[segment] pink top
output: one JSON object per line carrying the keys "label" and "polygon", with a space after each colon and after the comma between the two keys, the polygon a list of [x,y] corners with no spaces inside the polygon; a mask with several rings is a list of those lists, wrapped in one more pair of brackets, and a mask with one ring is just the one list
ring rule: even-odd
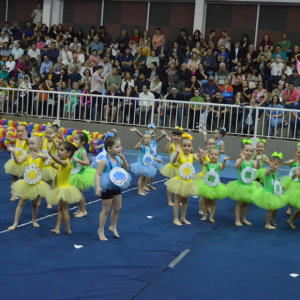
{"label": "pink top", "polygon": [[91,62],[92,63],[99,65],[101,60],[100,56],[96,56],[96,57],[92,55],[91,56],[90,54],[89,59]]}
{"label": "pink top", "polygon": [[92,76],[91,89],[91,93],[96,91],[102,94],[103,85],[104,84],[99,81],[101,79],[100,75],[96,72],[94,72],[94,74]]}
{"label": "pink top", "polygon": [[[296,101],[298,99],[299,101],[299,90],[295,88],[294,88],[292,92],[291,92],[287,101],[289,102]],[[283,98],[285,98],[286,97],[288,93],[288,89],[284,90],[283,94]]]}
{"label": "pink top", "polygon": [[300,61],[298,59],[297,64],[297,69],[299,75],[300,73]]}
{"label": "pink top", "polygon": [[37,44],[37,48],[41,50],[42,50],[42,47],[46,44],[44,42],[40,42]]}
{"label": "pink top", "polygon": [[232,81],[232,85],[234,85],[236,83],[243,83],[241,82],[245,80],[245,75],[241,75],[240,77],[241,79],[238,78],[234,75],[233,74]]}
{"label": "pink top", "polygon": [[[81,98],[81,104],[85,104],[83,103],[90,104],[91,102],[91,96],[89,96],[89,100],[87,101],[86,102],[86,98],[87,97],[83,96]],[[82,90],[82,94],[85,94],[86,93],[85,89],[83,92]]]}
{"label": "pink top", "polygon": [[[17,70],[22,70],[24,67],[22,64],[22,62],[20,59],[17,65],[17,69],[16,67]],[[27,68],[29,71],[29,66],[31,64],[26,65],[28,66],[25,66],[25,68]]]}
{"label": "pink top", "polygon": [[161,46],[161,39],[164,38],[164,35],[157,36],[156,34],[154,35],[153,36],[153,42],[155,47]]}

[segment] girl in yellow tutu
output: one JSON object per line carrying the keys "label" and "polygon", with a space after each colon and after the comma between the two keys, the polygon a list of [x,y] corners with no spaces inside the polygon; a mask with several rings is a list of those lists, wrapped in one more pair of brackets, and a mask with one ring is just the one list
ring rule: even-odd
{"label": "girl in yellow tutu", "polygon": [[[187,205],[189,197],[198,195],[199,191],[193,179],[195,173],[195,169],[193,165],[193,160],[199,161],[197,154],[193,154],[193,145],[192,143],[193,137],[186,133],[182,135],[181,144],[181,148],[178,144],[175,150],[175,154],[171,160],[173,164],[178,162],[178,169],[177,176],[169,179],[165,184],[169,192],[174,193],[174,205],[173,207],[174,219],[173,223],[177,225],[182,225],[182,222],[189,225],[192,224],[186,220]],[[181,215],[181,223],[178,218],[179,207],[182,201]]]}
{"label": "girl in yellow tutu", "polygon": [[204,161],[205,153],[201,148],[200,154],[202,154],[200,158],[200,164],[206,167],[206,173],[203,179],[197,180],[195,182],[204,200],[203,207],[203,217],[200,221],[206,221],[207,217],[207,211],[209,205],[211,207],[210,222],[215,222],[214,217],[216,210],[216,199],[225,199],[228,195],[226,186],[220,182],[220,171],[226,169],[226,161],[230,159],[230,157],[224,157],[222,163],[219,162],[220,156],[220,151],[217,146],[213,146],[208,150],[209,161]]}
{"label": "girl in yellow tutu", "polygon": [[[178,145],[180,148],[180,142],[182,138],[183,129],[182,128],[177,126],[172,132],[172,138],[173,142],[171,145],[171,138],[167,135],[166,134],[166,139],[168,140],[167,144],[165,148],[165,152],[170,154],[171,159],[170,163],[165,165],[160,169],[160,173],[164,176],[168,178],[172,178],[177,176],[178,170],[178,164],[177,162],[173,163],[172,159],[176,153],[176,149]],[[172,192],[171,192],[167,189],[168,204],[169,206],[173,206],[174,205],[172,201]],[[181,149],[180,152],[182,153]]]}
{"label": "girl in yellow tutu", "polygon": [[48,156],[40,153],[40,149],[42,145],[42,133],[34,133],[32,137],[28,141],[28,146],[31,153],[21,157],[18,157],[16,153],[16,149],[10,146],[9,145],[8,150],[13,154],[15,162],[18,164],[26,163],[26,167],[24,173],[24,178],[17,181],[12,184],[12,195],[20,197],[19,203],[16,210],[14,224],[7,229],[12,230],[17,228],[20,216],[26,203],[26,199],[30,199],[32,202],[32,223],[34,227],[40,227],[37,223],[38,207],[38,202],[41,197],[45,197],[50,191],[50,187],[46,183],[41,180],[44,163],[48,157]]}
{"label": "girl in yellow tutu", "polygon": [[[52,167],[57,169],[57,173],[56,177],[54,181],[54,189],[50,192],[46,198],[47,202],[53,205],[58,205],[58,214],[56,227],[51,231],[57,234],[60,234],[60,228],[62,224],[62,221],[64,221],[67,234],[71,234],[70,225],[70,218],[68,208],[68,204],[77,203],[82,199],[82,195],[78,189],[70,184],[70,179],[72,168],[72,164],[70,160],[74,154],[77,148],[77,144],[68,142],[64,142],[59,146],[58,151],[58,157],[52,153],[53,143],[48,149],[48,153],[55,162],[51,163]],[[58,163],[59,167],[56,165]]]}
{"label": "girl in yellow tutu", "polygon": [[264,153],[266,149],[266,142],[264,139],[262,140],[259,139],[257,142],[256,148],[253,155],[251,159],[253,160],[257,160],[257,156],[259,155],[263,155],[263,161],[261,161],[260,169],[256,170],[256,179],[262,184],[264,183],[264,179],[265,175],[267,169],[265,167],[265,163],[268,164],[269,164],[269,160],[268,158]]}
{"label": "girl in yellow tutu", "polygon": [[263,158],[262,154],[257,156],[257,162],[251,160],[253,153],[253,146],[251,140],[243,139],[241,152],[240,154],[241,158],[237,159],[235,166],[235,169],[238,170],[238,177],[237,181],[232,181],[227,184],[228,196],[237,202],[235,210],[235,226],[242,226],[242,223],[248,225],[252,225],[246,218],[247,213],[248,203],[253,202],[251,195],[255,192],[257,188],[261,188],[261,185],[255,180],[255,173],[254,168],[259,170],[260,166],[260,162]]}
{"label": "girl in yellow tutu", "polygon": [[[15,145],[15,155],[19,158],[24,158],[27,154],[29,149],[28,142],[28,136],[27,138],[28,132],[27,123],[25,122],[19,122],[16,129],[17,138],[11,138],[10,136],[6,135],[6,140]],[[17,164],[13,157],[11,159],[6,162],[4,166],[6,175],[7,174],[11,174],[12,176],[12,184],[22,177],[25,170],[27,166],[26,159],[23,163]],[[13,195],[10,200],[11,201],[15,201],[15,197]]]}

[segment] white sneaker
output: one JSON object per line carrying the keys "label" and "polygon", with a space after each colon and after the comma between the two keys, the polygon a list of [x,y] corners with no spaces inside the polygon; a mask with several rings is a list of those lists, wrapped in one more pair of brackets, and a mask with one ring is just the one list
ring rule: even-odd
{"label": "white sneaker", "polygon": [[197,130],[199,127],[199,125],[196,125]]}

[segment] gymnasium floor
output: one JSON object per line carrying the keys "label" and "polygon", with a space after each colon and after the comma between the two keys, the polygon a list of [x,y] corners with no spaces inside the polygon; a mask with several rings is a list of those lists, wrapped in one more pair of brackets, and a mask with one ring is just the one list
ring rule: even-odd
{"label": "gymnasium floor", "polygon": [[[107,242],[99,242],[97,233],[101,203],[92,190],[86,193],[88,215],[81,219],[74,218],[72,214],[77,206],[70,206],[72,236],[62,233],[59,237],[49,231],[56,225],[56,209],[47,210],[44,199],[38,215],[40,228],[34,228],[31,224],[31,205],[27,202],[20,220],[20,227],[11,233],[7,229],[13,222],[16,204],[9,201],[11,178],[2,171],[0,178],[1,182],[0,213],[0,265],[1,299],[44,299],[105,299],[166,299],[229,299],[258,300],[299,299],[299,277],[293,278],[289,274],[300,274],[299,247],[300,220],[295,221],[297,229],[292,230],[286,222],[287,217],[285,208],[279,211],[277,219],[278,228],[272,231],[265,229],[264,224],[266,212],[252,205],[248,211],[248,218],[254,226],[234,227],[234,212],[235,202],[229,199],[217,202],[216,223],[201,222],[198,212],[198,199],[190,197],[187,218],[193,225],[178,227],[172,224],[173,217],[172,208],[167,205],[166,192],[163,178],[160,174],[155,177],[157,191],[151,191],[147,197],[137,196],[137,177],[133,176],[133,184],[123,195],[123,205],[118,224],[120,239],[115,239],[110,232],[106,229]],[[224,183],[237,177],[237,173],[231,161],[221,179]],[[167,266],[186,249],[191,251],[172,268]],[[130,150],[124,153],[129,162],[136,161],[137,153]],[[9,158],[9,153],[0,150],[0,162],[1,168]],[[283,168],[280,175],[287,175],[288,170]],[[164,154],[164,164],[170,159]],[[76,249],[75,245],[84,247]]]}

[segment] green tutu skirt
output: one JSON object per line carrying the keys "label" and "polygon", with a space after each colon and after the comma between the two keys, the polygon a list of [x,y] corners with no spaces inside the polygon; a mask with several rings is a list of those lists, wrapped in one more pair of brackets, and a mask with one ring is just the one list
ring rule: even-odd
{"label": "green tutu skirt", "polygon": [[261,169],[256,170],[255,175],[256,175],[255,179],[258,179],[261,184],[265,183],[264,182],[264,177],[267,169],[263,168],[259,168]]}
{"label": "green tutu skirt", "polygon": [[199,191],[194,181],[195,180],[189,181],[185,181],[181,179],[177,178],[177,176],[166,181],[165,184],[167,186],[167,190],[168,190],[173,193],[179,195],[183,197],[197,196],[199,193]]}
{"label": "green tutu skirt", "polygon": [[299,209],[300,209],[300,191],[298,190],[292,189],[294,190],[288,190],[285,194],[287,200],[290,205],[295,207]]}
{"label": "green tutu skirt", "polygon": [[63,202],[67,202],[70,204],[76,203],[80,201],[82,199],[82,195],[80,191],[74,186],[66,186],[62,187],[57,187],[50,191],[50,192],[46,198],[47,202],[48,203],[52,205],[57,205],[60,201],[61,199]]}
{"label": "green tutu skirt", "polygon": [[201,173],[203,172],[199,173],[198,173],[194,175],[193,180],[198,181],[198,180],[202,180],[203,178],[202,174]]}
{"label": "green tutu skirt", "polygon": [[172,178],[177,176],[178,172],[178,167],[173,167],[170,163],[165,165],[159,170],[162,175],[168,178]]}
{"label": "green tutu skirt", "polygon": [[261,184],[255,181],[254,180],[251,184],[239,185],[236,181],[232,181],[227,184],[227,186],[228,196],[234,200],[239,201],[251,203],[253,202],[252,199],[251,195],[256,191],[259,189],[263,189],[262,188]]}
{"label": "green tutu skirt", "polygon": [[260,189],[255,192],[251,196],[253,201],[252,202],[259,207],[268,210],[276,210],[283,207],[287,205],[288,202],[285,194],[281,194],[280,196],[276,196],[270,192],[266,192],[264,189]]}
{"label": "green tutu skirt", "polygon": [[288,175],[286,176],[285,176],[281,178],[280,179],[280,183],[283,188],[284,186],[286,190],[291,190],[295,189],[300,190],[300,181],[295,181],[291,179],[289,175]]}
{"label": "green tutu skirt", "polygon": [[27,168],[27,163],[25,162],[21,164],[16,164],[14,160],[12,159],[11,159],[7,161],[4,166],[5,172],[6,174],[10,174],[13,176],[22,177],[26,168]]}
{"label": "green tutu skirt", "polygon": [[50,165],[49,165],[42,167],[42,180],[47,182],[48,181],[52,181],[55,177],[57,173],[57,170]]}
{"label": "green tutu skirt", "polygon": [[94,180],[96,171],[97,170],[92,167],[88,167],[76,174],[72,174],[70,178],[70,181],[71,185],[76,187],[80,190],[82,191],[90,189],[92,187],[94,187]]}
{"label": "green tutu skirt", "polygon": [[20,197],[20,198],[25,200],[29,199],[30,200],[34,200],[38,197],[45,197],[49,194],[51,190],[50,186],[46,183],[42,181],[36,184],[32,185],[29,184],[22,179],[20,179],[12,184],[11,188],[11,192],[14,197]]}
{"label": "green tutu skirt", "polygon": [[219,183],[216,187],[210,187],[205,184],[204,180],[197,180],[195,182],[199,190],[199,197],[201,194],[204,198],[213,200],[214,199],[223,199],[227,197],[228,195],[228,193],[226,185],[225,185],[220,182]]}

